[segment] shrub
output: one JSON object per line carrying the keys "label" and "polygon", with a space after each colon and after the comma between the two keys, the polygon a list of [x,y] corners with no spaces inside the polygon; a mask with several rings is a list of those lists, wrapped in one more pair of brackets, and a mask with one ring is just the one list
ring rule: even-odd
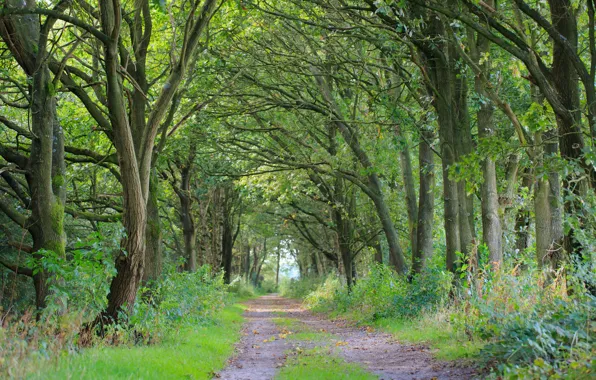
{"label": "shrub", "polygon": [[265,294],[274,293],[277,291],[277,287],[274,281],[272,280],[263,280],[259,285],[259,292]]}
{"label": "shrub", "polygon": [[222,272],[213,275],[210,265],[203,265],[194,273],[173,271],[169,273],[151,287],[146,287],[141,289],[130,320],[130,326],[136,335],[140,334],[150,341],[154,341],[171,328],[187,324],[202,324],[212,321],[216,312],[222,309],[226,302],[227,294]]}
{"label": "shrub", "polygon": [[246,298],[254,297],[256,293],[254,286],[249,282],[245,281],[241,276],[237,276],[228,286],[228,291],[232,294],[241,299]]}
{"label": "shrub", "polygon": [[[561,280],[562,272],[558,277],[553,279],[550,274],[545,275],[535,268],[520,273],[517,266],[510,270],[494,270],[482,269],[467,277],[472,279],[466,292],[462,292],[465,296],[459,310],[451,314],[451,320],[456,328],[465,331],[468,335],[483,338],[487,343],[481,356],[494,365],[497,374],[510,378],[581,378],[590,370],[594,370],[593,356],[594,326],[595,319],[593,313],[596,302],[593,296],[579,292],[572,296],[568,296],[565,282]],[[564,375],[569,372],[576,375]]]}
{"label": "shrub", "polygon": [[[403,277],[398,275],[386,265],[375,264],[368,275],[358,280],[350,292],[343,286],[336,276],[329,277],[325,282],[316,289],[312,290],[304,285],[292,284],[295,288],[294,292],[301,294],[306,289],[311,291],[304,298],[310,308],[321,310],[335,310],[339,312],[351,311],[355,313],[357,318],[363,321],[370,321],[381,318],[392,317],[404,318],[417,316],[423,312],[433,310],[444,304],[448,297],[452,276],[442,271],[428,271],[415,276],[410,283]],[[315,285],[310,281],[309,286]]]}
{"label": "shrub", "polygon": [[[304,296],[305,303],[310,309],[323,311],[326,310],[334,310],[338,312],[344,312],[346,311],[345,307],[348,303],[342,300],[347,296],[347,293],[343,287],[341,282],[337,276],[329,276],[317,287]],[[314,285],[313,284],[312,280],[309,285],[310,286]]]}
{"label": "shrub", "polygon": [[[15,316],[5,316],[0,321],[0,378],[9,377],[24,378],[28,373],[37,369],[41,362],[78,351],[78,333],[83,323],[96,315],[105,303],[107,279],[100,280],[98,256],[87,257],[88,251],[80,253],[80,264],[75,253],[72,262],[77,263],[70,268],[57,267],[62,261],[49,254],[43,262],[44,268],[53,271],[56,284],[49,308],[36,321],[34,312],[27,312],[19,318]],[[167,333],[175,332],[183,326],[209,323],[213,321],[216,313],[222,309],[228,296],[221,272],[213,275],[210,267],[204,266],[194,273],[179,273],[172,270],[150,288],[141,288],[130,319],[108,327],[101,340],[98,336],[93,344],[127,344],[154,343],[158,341]],[[68,292],[67,284],[76,284],[78,280],[82,287]],[[89,308],[81,307],[83,299],[93,303]],[[97,284],[96,293],[91,291],[92,284]]]}
{"label": "shrub", "polygon": [[314,277],[309,277],[297,279],[284,279],[281,283],[280,287],[280,291],[281,295],[285,297],[303,299],[310,293],[316,289],[322,284],[324,283],[325,279],[324,277],[316,277],[312,276]]}

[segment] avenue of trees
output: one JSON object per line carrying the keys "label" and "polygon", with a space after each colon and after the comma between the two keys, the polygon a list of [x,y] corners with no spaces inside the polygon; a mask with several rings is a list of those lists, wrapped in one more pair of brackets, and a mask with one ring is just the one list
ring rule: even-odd
{"label": "avenue of trees", "polygon": [[89,236],[114,243],[102,248],[114,264],[114,275],[106,276],[107,302],[104,311],[88,318],[96,323],[114,321],[132,310],[139,288],[160,279],[166,265],[193,272],[204,263],[223,273],[227,284],[238,277],[259,285],[266,265],[278,271],[281,255],[293,257],[302,276],[339,273],[350,288],[375,260],[412,279],[439,256],[442,269],[456,273],[464,263],[487,264],[496,272],[507,261],[538,266],[551,274],[565,266],[565,275],[596,293],[594,254],[596,247],[596,55],[595,0],[359,0],[209,0],[133,1],[107,0],[3,1],[0,11],[0,304],[9,309],[16,302],[44,310],[54,287],[62,285],[53,263],[72,266],[79,248],[94,245]]}

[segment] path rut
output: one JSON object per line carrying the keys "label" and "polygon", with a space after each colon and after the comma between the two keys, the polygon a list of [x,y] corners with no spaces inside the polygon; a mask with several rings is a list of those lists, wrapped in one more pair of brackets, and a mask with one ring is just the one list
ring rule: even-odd
{"label": "path rut", "polygon": [[[235,380],[273,379],[286,360],[288,353],[298,347],[306,349],[318,346],[328,346],[339,356],[351,363],[357,363],[380,378],[404,380],[409,379],[472,379],[476,373],[474,369],[459,362],[443,362],[433,359],[430,349],[422,345],[412,345],[399,343],[391,335],[364,328],[357,328],[349,325],[342,321],[333,321],[311,313],[303,308],[299,301],[285,298],[275,295],[268,295],[245,302],[248,308],[245,313],[246,321],[243,331],[243,337],[237,346],[235,355],[224,370],[216,374],[216,378]],[[305,341],[285,339],[287,331],[275,323],[276,318],[290,318],[310,332],[325,332],[325,340]]]}

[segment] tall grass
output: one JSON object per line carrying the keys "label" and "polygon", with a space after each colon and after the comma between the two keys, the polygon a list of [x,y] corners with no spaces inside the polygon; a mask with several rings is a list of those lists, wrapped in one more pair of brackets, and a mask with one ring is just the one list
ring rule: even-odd
{"label": "tall grass", "polygon": [[439,350],[438,357],[445,359],[454,359],[473,355],[497,376],[529,378],[589,378],[596,369],[594,343],[596,320],[594,314],[596,299],[577,286],[572,296],[568,295],[568,289],[561,277],[546,276],[536,268],[521,270],[518,265],[495,269],[488,266],[480,268],[467,268],[457,276],[465,280],[456,288],[452,287],[453,275],[436,269],[430,269],[408,281],[385,266],[374,266],[366,277],[360,279],[350,292],[336,277],[292,283],[295,294],[300,294],[311,309],[339,314],[362,323],[372,324],[392,332],[400,339],[416,342],[427,342]]}
{"label": "tall grass", "polygon": [[[229,297],[221,274],[212,274],[211,268],[204,266],[194,273],[179,273],[172,271],[150,288],[141,289],[130,318],[110,327],[101,337],[93,336],[92,347],[107,347],[116,345],[130,347],[151,344],[155,345],[189,327],[196,327],[212,323],[223,308]],[[0,378],[21,378],[45,365],[53,359],[79,353],[83,350],[79,345],[79,333],[82,325],[96,315],[97,310],[76,308],[64,309],[62,302],[57,308],[51,304],[43,314],[36,316],[31,310],[20,316],[4,315],[0,321]],[[54,296],[49,302],[60,299]],[[105,298],[105,293],[97,296]],[[96,301],[100,306],[103,301]],[[69,304],[76,305],[76,301]]]}

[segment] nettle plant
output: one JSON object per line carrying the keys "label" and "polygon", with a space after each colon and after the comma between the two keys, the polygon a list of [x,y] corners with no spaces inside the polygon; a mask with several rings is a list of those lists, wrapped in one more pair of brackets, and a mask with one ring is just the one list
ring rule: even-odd
{"label": "nettle plant", "polygon": [[34,274],[43,271],[48,274],[49,293],[46,307],[43,312],[43,316],[60,315],[66,313],[83,313],[90,316],[106,307],[110,281],[116,273],[113,257],[113,253],[122,235],[121,231],[112,231],[110,239],[100,231],[92,233],[86,239],[75,242],[72,249],[65,256],[50,250],[43,250],[37,258],[32,258],[26,263],[32,270]]}

